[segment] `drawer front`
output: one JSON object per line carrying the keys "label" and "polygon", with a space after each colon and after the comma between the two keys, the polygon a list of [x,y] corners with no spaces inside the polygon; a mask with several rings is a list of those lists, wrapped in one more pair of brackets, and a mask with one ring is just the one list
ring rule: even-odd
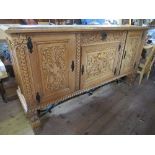
{"label": "drawer front", "polygon": [[96,31],[98,32],[93,32],[81,33],[81,45],[85,46],[83,45],[97,44],[109,42],[113,42],[117,41],[124,42],[126,38],[126,33],[128,32],[124,31]]}

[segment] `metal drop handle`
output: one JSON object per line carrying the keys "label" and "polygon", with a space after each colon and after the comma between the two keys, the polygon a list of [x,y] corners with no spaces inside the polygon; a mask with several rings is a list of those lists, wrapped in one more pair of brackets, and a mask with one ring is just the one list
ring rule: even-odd
{"label": "metal drop handle", "polygon": [[28,37],[27,42],[27,47],[30,53],[34,52],[33,51],[33,46],[32,41],[30,37]]}
{"label": "metal drop handle", "polygon": [[39,92],[37,92],[36,95],[36,100],[39,104],[41,99]]}
{"label": "metal drop handle", "polygon": [[127,51],[125,50],[123,59],[124,58],[125,59]]}
{"label": "metal drop handle", "polygon": [[101,32],[101,39],[104,40],[107,38],[107,33],[105,32]]}
{"label": "metal drop handle", "polygon": [[72,61],[71,67],[72,73],[74,70],[74,61]]}
{"label": "metal drop handle", "polygon": [[81,72],[83,76],[84,73],[84,65],[82,65],[82,67]]}

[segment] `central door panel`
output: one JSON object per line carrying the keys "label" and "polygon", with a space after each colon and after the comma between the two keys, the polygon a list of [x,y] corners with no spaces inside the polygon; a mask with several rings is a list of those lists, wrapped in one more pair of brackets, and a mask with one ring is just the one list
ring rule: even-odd
{"label": "central door panel", "polygon": [[109,79],[113,78],[115,73],[116,73],[116,67],[118,59],[119,53],[118,54],[118,49],[120,42],[112,42],[108,43],[104,43],[95,45],[83,46],[82,49],[82,57],[81,76],[81,88],[90,88],[99,84],[100,84],[106,80]]}

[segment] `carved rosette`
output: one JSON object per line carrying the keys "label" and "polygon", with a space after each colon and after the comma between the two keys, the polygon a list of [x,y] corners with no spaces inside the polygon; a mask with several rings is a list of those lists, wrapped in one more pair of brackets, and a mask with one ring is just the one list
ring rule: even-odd
{"label": "carved rosette", "polygon": [[32,104],[33,98],[32,93],[33,95],[32,88],[32,82],[30,76],[30,70],[26,57],[26,52],[27,48],[26,43],[26,36],[24,35],[17,35],[13,37],[13,41],[12,45],[13,44],[17,59],[19,66],[22,83],[22,89],[24,90],[22,90],[25,98],[28,104],[27,105],[29,110],[30,104]]}
{"label": "carved rosette", "polygon": [[124,67],[126,68],[127,66],[127,68],[133,66],[134,64],[134,60],[137,49],[138,51],[139,43],[139,38],[130,38],[130,40],[127,40],[131,43],[129,45],[131,46],[128,46],[126,55],[124,63]]}

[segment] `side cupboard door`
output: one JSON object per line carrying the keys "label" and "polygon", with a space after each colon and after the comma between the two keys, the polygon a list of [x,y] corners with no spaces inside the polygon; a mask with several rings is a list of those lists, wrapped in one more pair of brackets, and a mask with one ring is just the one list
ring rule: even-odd
{"label": "side cupboard door", "polygon": [[48,34],[44,35],[40,34],[41,35],[37,34],[36,35],[32,35],[31,37],[33,44],[33,52],[31,58],[31,62],[33,70],[33,74],[36,94],[36,102],[40,102],[38,103],[43,104],[51,103],[56,100],[69,94],[75,91],[75,81],[76,65],[75,67],[76,61],[76,56],[75,35],[73,34]]}
{"label": "side cupboard door", "polygon": [[139,47],[141,43],[142,33],[141,31],[129,31],[127,37],[125,49],[122,57],[122,62],[120,74],[126,74],[133,71],[136,61],[136,59],[138,55],[138,53],[142,51],[139,51]]}

